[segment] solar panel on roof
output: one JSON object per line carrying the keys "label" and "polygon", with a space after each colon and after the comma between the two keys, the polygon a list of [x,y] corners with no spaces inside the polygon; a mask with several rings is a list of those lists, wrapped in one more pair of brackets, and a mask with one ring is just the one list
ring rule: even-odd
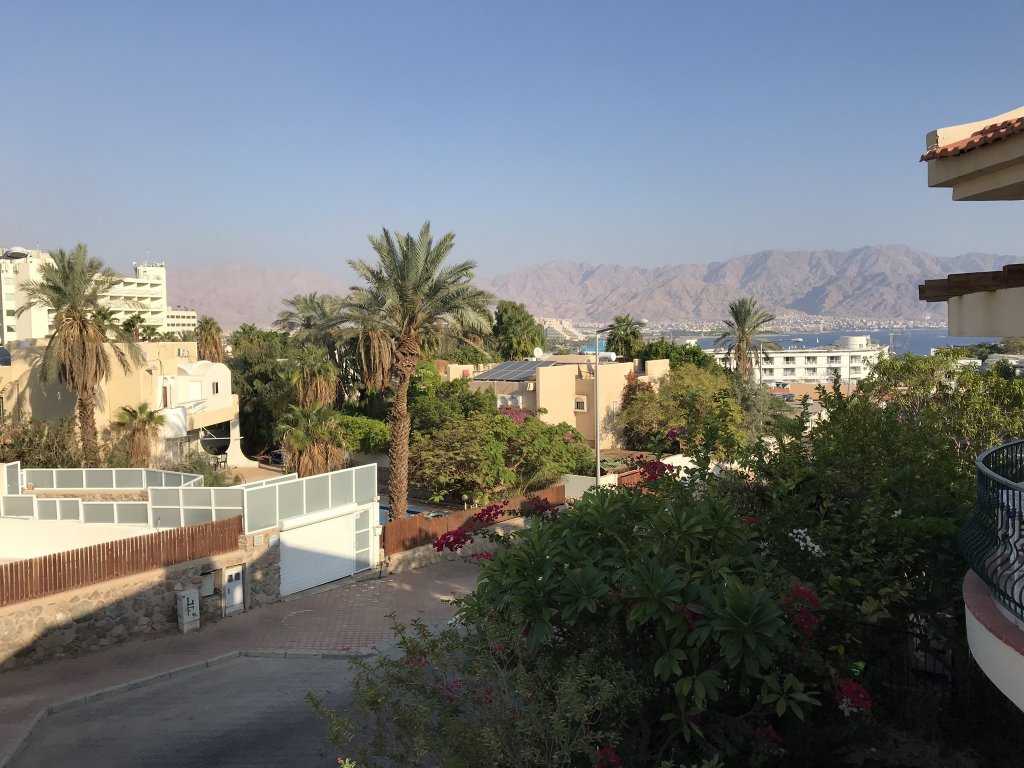
{"label": "solar panel on roof", "polygon": [[534,378],[537,368],[555,365],[555,361],[511,361],[500,364],[494,368],[476,376],[474,380],[483,381],[526,381]]}

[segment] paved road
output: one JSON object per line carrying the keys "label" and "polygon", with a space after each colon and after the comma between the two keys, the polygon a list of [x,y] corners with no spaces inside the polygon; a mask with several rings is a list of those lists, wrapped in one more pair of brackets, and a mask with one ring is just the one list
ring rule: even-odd
{"label": "paved road", "polygon": [[[412,571],[328,589],[254,610],[203,627],[199,632],[132,641],[108,647],[101,651],[0,674],[0,765],[22,739],[37,713],[48,706],[106,688],[189,665],[237,651],[264,650],[348,654],[392,639],[390,613],[404,623],[419,615],[428,625],[447,621],[454,613],[446,600],[453,595],[464,595],[475,587],[478,565],[454,560]],[[216,766],[222,763],[213,760],[196,763],[203,766]],[[131,761],[117,761],[106,765],[131,766]],[[107,722],[107,729],[121,728],[117,721]],[[263,741],[273,738],[271,731],[261,737]],[[303,659],[283,659],[282,663],[299,662]],[[276,765],[306,765],[287,761]],[[99,712],[91,704],[84,711]],[[213,675],[215,666],[204,671]],[[19,760],[15,765],[32,765]]]}
{"label": "paved road", "polygon": [[12,768],[71,766],[78,768],[109,768],[116,765],[137,768],[237,768],[306,767],[337,766],[337,754],[324,738],[325,729],[303,697],[308,690],[324,696],[328,704],[337,708],[347,703],[352,679],[350,663],[344,660],[241,657],[207,669],[181,674],[154,684],[50,715],[36,728],[12,764]]}

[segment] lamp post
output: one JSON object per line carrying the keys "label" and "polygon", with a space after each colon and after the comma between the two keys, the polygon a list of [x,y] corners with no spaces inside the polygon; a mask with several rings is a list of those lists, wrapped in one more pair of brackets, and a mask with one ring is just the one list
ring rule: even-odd
{"label": "lamp post", "polygon": [[[600,488],[601,467],[600,460],[600,439],[601,417],[599,386],[599,363],[600,359],[599,342],[600,335],[623,326],[621,324],[615,324],[595,330],[595,352],[594,385],[595,434],[595,491]],[[644,318],[636,322],[639,327],[645,327],[648,321]]]}

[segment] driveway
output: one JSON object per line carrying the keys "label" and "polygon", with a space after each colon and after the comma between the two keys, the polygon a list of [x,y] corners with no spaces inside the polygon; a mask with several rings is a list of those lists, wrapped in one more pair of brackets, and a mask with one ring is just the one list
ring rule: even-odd
{"label": "driveway", "polygon": [[34,731],[10,766],[17,768],[72,766],[80,768],[108,768],[116,765],[137,768],[177,768],[218,766],[224,768],[276,768],[280,766],[337,766],[338,753],[325,742],[325,729],[303,697],[309,690],[335,708],[346,705],[351,691],[352,671],[347,660],[239,657],[213,667],[177,675],[163,681],[50,715]]}

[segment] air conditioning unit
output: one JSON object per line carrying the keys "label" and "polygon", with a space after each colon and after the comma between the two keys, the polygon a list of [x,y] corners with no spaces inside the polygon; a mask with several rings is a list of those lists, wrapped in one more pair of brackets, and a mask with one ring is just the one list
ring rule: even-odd
{"label": "air conditioning unit", "polygon": [[183,348],[179,348],[178,351],[178,356],[183,358],[187,358],[189,356],[188,351],[187,349]]}

